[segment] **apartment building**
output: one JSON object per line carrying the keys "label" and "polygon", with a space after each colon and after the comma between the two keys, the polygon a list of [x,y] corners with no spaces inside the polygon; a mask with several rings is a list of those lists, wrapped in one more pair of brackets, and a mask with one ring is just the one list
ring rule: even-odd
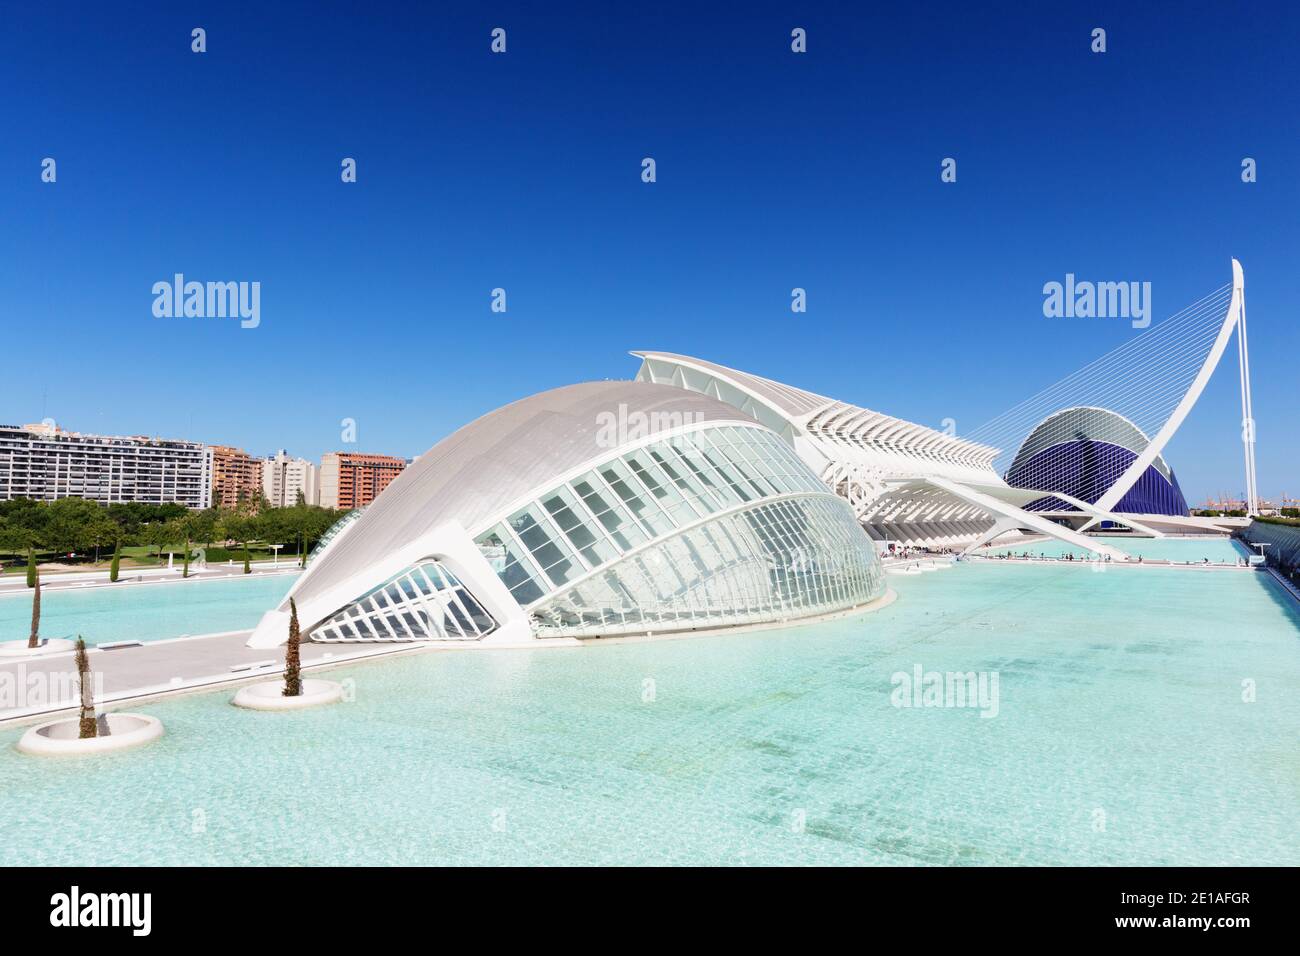
{"label": "apartment building", "polygon": [[212,456],[212,487],[211,498],[213,505],[229,509],[242,504],[251,504],[257,500],[262,490],[262,463],[241,449],[223,445],[211,446]]}
{"label": "apartment building", "polygon": [[0,499],[26,498],[46,500],[77,496],[107,504],[123,502],[178,503],[195,510],[211,506],[214,452],[202,443],[137,436],[106,436],[68,432],[49,422],[20,426],[0,425]]}
{"label": "apartment building", "polygon": [[369,505],[405,467],[407,463],[405,459],[391,456],[345,452],[334,452],[323,455],[319,476],[319,494],[321,507],[351,510]]}
{"label": "apartment building", "polygon": [[315,464],[304,459],[291,457],[282,448],[272,457],[262,460],[262,493],[272,507],[291,507],[297,504],[300,496],[305,504],[314,505],[319,503],[318,472]]}

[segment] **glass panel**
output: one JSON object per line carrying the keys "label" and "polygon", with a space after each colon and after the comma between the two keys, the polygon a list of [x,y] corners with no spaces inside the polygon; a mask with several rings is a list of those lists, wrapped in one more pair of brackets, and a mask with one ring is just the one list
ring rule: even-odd
{"label": "glass panel", "polygon": [[529,557],[523,554],[510,538],[503,525],[498,526],[481,536],[476,542],[482,550],[486,547],[499,549],[504,552],[504,565],[498,572],[498,576],[515,597],[522,604],[530,603],[543,595],[543,589],[538,583],[540,573]]}
{"label": "glass panel", "polygon": [[698,511],[704,514],[712,513],[717,510],[717,504],[690,475],[689,469],[684,469],[670,450],[661,446],[656,446],[650,449],[650,454],[663,472],[679,489]]}
{"label": "glass panel", "polygon": [[572,544],[583,556],[591,567],[596,567],[618,556],[619,552],[604,536],[603,528],[598,535],[585,521],[585,512],[568,489],[559,489],[543,500],[543,505],[554,518]]}
{"label": "glass panel", "polygon": [[715,483],[712,477],[713,470],[709,464],[700,459],[698,450],[675,446],[670,446],[670,450],[692,475],[720,505],[727,507],[740,502],[724,481]]}
{"label": "glass panel", "polygon": [[741,480],[735,474],[729,465],[725,464],[726,460],[717,450],[710,448],[700,448],[700,454],[709,465],[743,503],[754,499],[753,493],[741,484]]}
{"label": "glass panel", "polygon": [[602,480],[593,473],[588,473],[573,483],[575,489],[621,551],[628,551],[647,540],[646,534],[637,526],[623,506],[612,504],[614,497]]}
{"label": "glass panel", "polygon": [[613,461],[601,466],[599,470],[600,474],[636,518],[657,535],[665,534],[674,527],[671,522],[649,496],[643,496],[638,493],[639,486],[621,461]]}
{"label": "glass panel", "polygon": [[572,508],[572,502],[570,497],[564,489],[557,489],[542,498],[543,506],[555,521],[556,525],[566,534],[573,529],[580,526],[582,522]]}
{"label": "glass panel", "polygon": [[557,586],[568,582],[583,573],[584,569],[578,565],[568,547],[555,537],[535,506],[529,506],[517,512],[508,519],[511,529],[529,551],[546,576]]}

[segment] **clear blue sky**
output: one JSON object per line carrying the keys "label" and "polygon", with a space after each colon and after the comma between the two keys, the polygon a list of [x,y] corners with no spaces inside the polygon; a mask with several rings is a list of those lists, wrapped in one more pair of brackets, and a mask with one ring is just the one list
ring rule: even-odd
{"label": "clear blue sky", "polygon": [[[303,4],[10,4],[0,36],[0,269],[5,349],[0,422],[54,418],[69,429],[188,438],[314,457],[339,446],[340,419],[357,419],[360,450],[414,456],[466,421],[512,399],[573,381],[632,376],[634,347],[692,353],[937,427],[948,417],[966,431],[1136,333],[1125,320],[1044,318],[1042,283],[1065,277],[1151,281],[1157,321],[1228,281],[1231,255],[1246,266],[1262,493],[1300,495],[1300,447],[1295,438],[1300,169],[1300,17],[1293,5],[1163,4],[909,4],[869,12],[864,4]],[[1242,488],[1235,362],[1226,363],[1168,453],[1190,499]],[[192,279],[261,281],[261,327],[215,319],[155,319],[151,285],[178,272]],[[356,157],[360,181],[340,183],[341,158]],[[807,28],[809,53],[789,52],[794,26]],[[808,289],[808,313],[790,313],[793,286]],[[939,162],[958,159],[958,183],[940,183]],[[491,55],[489,32],[507,29],[508,53]],[[509,312],[490,312],[490,289],[507,289]],[[190,53],[192,27],[207,29],[208,53]],[[1258,160],[1259,182],[1240,182],[1242,157]],[[1108,53],[1090,53],[1090,30],[1107,29]],[[40,160],[57,159],[58,183],[40,183]],[[655,157],[659,182],[641,183],[640,160]]]}

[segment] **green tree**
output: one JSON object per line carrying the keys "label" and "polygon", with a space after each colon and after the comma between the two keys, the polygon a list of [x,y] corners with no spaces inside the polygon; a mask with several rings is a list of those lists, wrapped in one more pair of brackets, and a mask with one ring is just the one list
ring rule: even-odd
{"label": "green tree", "polygon": [[160,562],[162,553],[165,547],[172,542],[174,535],[174,529],[167,520],[157,519],[148,523],[144,528],[144,538],[148,545],[156,547],[158,558]]}
{"label": "green tree", "polygon": [[250,517],[236,512],[229,515],[223,519],[222,524],[223,533],[228,541],[232,541],[241,546],[244,554],[245,568],[245,573],[251,573],[250,561],[251,557],[249,552],[248,543],[253,536],[255,529],[254,521]]}
{"label": "green tree", "polygon": [[124,537],[130,539],[135,538],[141,534],[143,526],[151,520],[154,514],[153,506],[135,502],[115,503],[108,506],[108,515],[122,530]]}
{"label": "green tree", "polygon": [[302,518],[302,563],[304,567],[312,546],[344,516],[346,512],[314,506],[308,506]]}
{"label": "green tree", "polygon": [[32,536],[27,529],[0,514],[0,551],[12,554],[19,554],[25,552],[32,540]]}
{"label": "green tree", "polygon": [[271,545],[277,544],[282,545],[286,542],[293,540],[296,536],[294,521],[295,509],[291,508],[276,508],[260,512],[254,520],[257,538]]}
{"label": "green tree", "polygon": [[120,552],[127,544],[146,544],[159,560],[167,547],[184,546],[183,572],[187,577],[196,541],[207,547],[217,540],[241,551],[251,574],[251,546],[256,541],[297,547],[299,561],[304,565],[313,545],[344,515],[340,512],[306,504],[301,500],[287,508],[265,508],[255,513],[248,508],[227,510],[215,508],[193,513],[177,504],[118,503],[105,507],[86,499],[66,498],[51,502],[16,499],[0,502],[0,552],[28,554],[28,585],[34,588],[38,552],[48,548],[60,553],[93,553],[97,562],[103,548],[112,546],[120,574]]}
{"label": "green tree", "polygon": [[110,582],[117,582],[119,577],[121,545],[119,539],[115,544],[113,555],[110,568],[110,574],[109,578]]}
{"label": "green tree", "polygon": [[103,539],[108,518],[102,507],[93,501],[82,498],[70,497],[56,500],[47,504],[43,538],[46,546],[61,554],[68,554],[89,551],[96,545],[96,538]]}
{"label": "green tree", "polygon": [[[6,531],[5,548],[13,552],[29,551],[44,547],[45,530],[48,514],[46,503],[24,498],[19,498],[0,502],[0,515],[4,520]],[[34,559],[29,553],[29,563],[34,563]],[[32,586],[31,578],[29,573],[28,587]]]}
{"label": "green tree", "polygon": [[122,532],[118,524],[109,517],[106,509],[98,506],[95,514],[89,519],[86,531],[86,539],[94,549],[94,561],[98,564],[101,547],[116,546],[120,540]]}
{"label": "green tree", "polygon": [[195,512],[188,516],[191,525],[193,540],[202,542],[205,548],[210,547],[217,534],[217,528],[221,515],[221,508],[210,508]]}

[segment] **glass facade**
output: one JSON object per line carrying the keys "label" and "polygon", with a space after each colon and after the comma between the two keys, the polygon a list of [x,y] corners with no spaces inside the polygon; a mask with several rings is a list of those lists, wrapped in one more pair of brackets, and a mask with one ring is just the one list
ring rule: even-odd
{"label": "glass facade", "polygon": [[496,571],[519,603],[530,610],[538,636],[594,634],[725,625],[804,616],[864,603],[883,592],[879,565],[871,545],[845,504],[833,496],[783,440],[765,427],[714,425],[628,450],[542,494],[478,537],[479,548],[493,557]]}
{"label": "glass facade", "polygon": [[829,496],[785,498],[719,517],[667,538],[533,608],[533,625],[539,637],[596,635],[718,627],[805,617],[864,604],[884,592],[881,569],[868,541],[845,504]]}
{"label": "glass facade", "polygon": [[440,640],[476,640],[496,629],[497,623],[451,572],[438,562],[430,560],[409,568],[371,591],[312,630],[310,640],[324,642],[342,642]]}

